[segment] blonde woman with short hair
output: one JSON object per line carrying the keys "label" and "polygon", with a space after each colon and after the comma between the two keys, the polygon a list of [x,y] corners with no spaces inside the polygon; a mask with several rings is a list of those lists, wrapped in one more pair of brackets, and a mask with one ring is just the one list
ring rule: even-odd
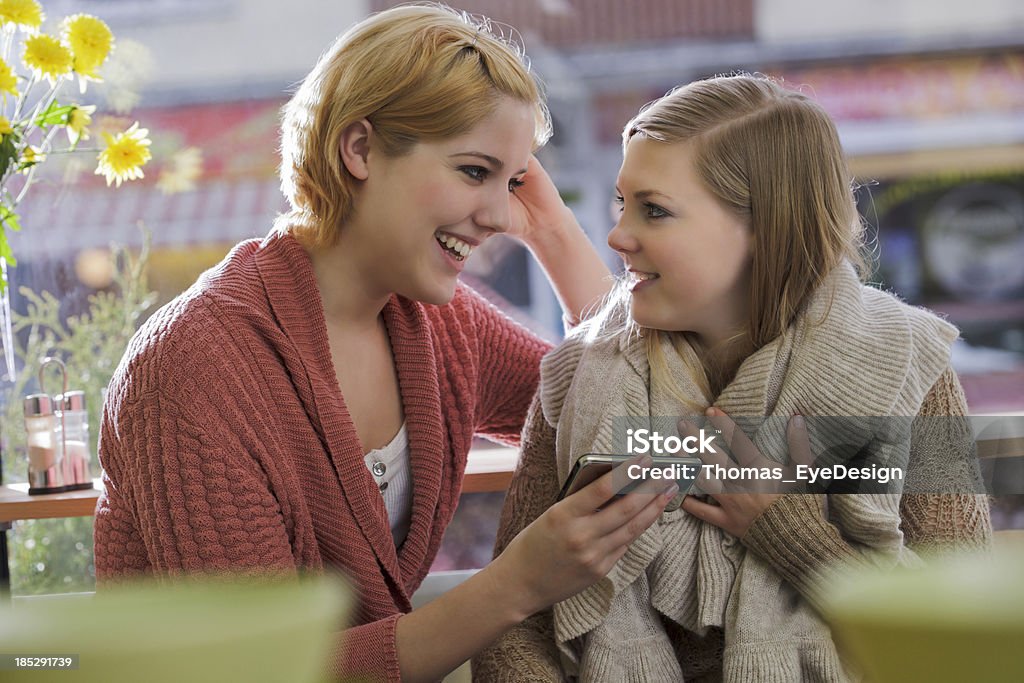
{"label": "blonde woman with short hair", "polygon": [[606,269],[532,154],[551,133],[545,103],[519,49],[490,31],[486,22],[440,6],[412,4],[376,14],[340,36],[284,108],[281,177],[290,207],[265,239],[243,242],[184,293],[152,316],[133,339],[108,392],[99,439],[105,486],[95,517],[96,572],[100,589],[112,581],[142,574],[169,576],[200,572],[284,573],[337,570],[350,576],[359,596],[353,627],[344,631],[331,668],[335,674],[384,681],[437,681],[521,619],[598,580],[669,501],[668,495],[618,501],[594,512],[611,498],[610,482],[602,479],[549,512],[514,541],[502,558],[427,606],[413,611],[409,600],[430,568],[459,499],[467,454],[476,433],[516,444],[539,379],[539,360],[549,347],[457,281],[466,261],[484,240],[504,232],[526,243],[548,273],[570,318],[604,294]]}
{"label": "blonde woman with short hair", "polygon": [[[507,496],[496,553],[550,506],[579,454],[615,452],[614,417],[710,416],[732,449],[703,456],[706,462],[793,471],[794,464],[810,465],[827,433],[810,429],[812,419],[848,415],[850,445],[909,452],[906,492],[788,493],[709,478],[698,482],[706,494],[675,501],[601,580],[512,629],[473,663],[479,681],[834,681],[853,676],[816,609],[837,567],[915,565],[927,551],[987,547],[991,534],[986,497],[978,494],[977,466],[964,442],[963,419],[927,420],[927,416],[964,416],[966,403],[948,358],[957,330],[937,317],[863,284],[859,276],[860,228],[849,174],[835,127],[823,109],[808,97],[763,77],[735,74],[691,83],[648,105],[624,129],[624,160],[616,183],[620,216],[607,241],[623,257],[625,277],[604,308],[543,360],[541,387],[524,434],[520,463]],[[864,432],[866,416],[919,417],[906,434]],[[679,433],[695,431],[689,417],[679,423]]]}

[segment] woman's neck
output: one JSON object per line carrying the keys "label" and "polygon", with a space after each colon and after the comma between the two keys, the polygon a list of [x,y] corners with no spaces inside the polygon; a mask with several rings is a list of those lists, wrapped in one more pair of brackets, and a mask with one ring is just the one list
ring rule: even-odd
{"label": "woman's neck", "polygon": [[712,396],[717,397],[734,378],[743,361],[755,350],[751,346],[749,336],[744,334],[726,339],[718,342],[713,346],[707,346],[702,339],[698,338],[694,348],[700,360],[708,380]]}
{"label": "woman's neck", "polygon": [[353,329],[376,327],[382,311],[390,297],[390,292],[376,291],[372,284],[371,272],[366,272],[365,259],[360,259],[357,250],[342,247],[340,243],[326,247],[305,247],[310,256],[326,319],[331,323],[342,324]]}

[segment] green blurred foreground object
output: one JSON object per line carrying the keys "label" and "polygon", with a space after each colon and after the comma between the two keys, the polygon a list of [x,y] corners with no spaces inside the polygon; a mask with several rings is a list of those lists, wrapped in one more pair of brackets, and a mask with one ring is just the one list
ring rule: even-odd
{"label": "green blurred foreground object", "polygon": [[988,557],[957,557],[934,563],[923,569],[864,574],[852,580],[828,600],[827,611],[838,645],[850,654],[869,680],[878,683],[921,681],[932,683],[972,681],[1019,683],[1024,677],[1024,550],[1018,548]]}
{"label": "green blurred foreground object", "polygon": [[311,683],[324,680],[328,656],[350,607],[349,590],[339,578],[320,577],[299,580],[232,582],[221,580],[165,585],[148,584],[106,589],[95,596],[27,599],[0,608],[0,655],[79,656],[77,671],[49,670],[15,671],[8,666],[0,673],[0,680],[11,681],[182,683],[186,681],[226,681]]}

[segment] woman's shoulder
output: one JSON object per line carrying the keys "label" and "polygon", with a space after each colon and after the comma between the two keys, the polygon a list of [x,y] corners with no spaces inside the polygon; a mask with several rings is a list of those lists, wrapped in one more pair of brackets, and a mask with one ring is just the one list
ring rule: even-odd
{"label": "woman's shoulder", "polygon": [[239,350],[245,346],[247,337],[257,334],[263,323],[272,324],[272,315],[253,267],[253,255],[258,246],[257,240],[240,243],[218,265],[203,273],[193,285],[153,313],[140,327],[131,340],[112,382],[112,390],[122,384],[139,391],[168,385],[173,378],[228,372],[242,360]]}
{"label": "woman's shoulder", "polygon": [[949,346],[959,335],[959,331],[954,325],[932,310],[906,302],[895,293],[867,284],[861,284],[861,300],[866,311],[873,316],[877,324],[887,324],[894,318],[904,321],[909,333],[923,339],[933,339]]}
{"label": "woman's shoulder", "polygon": [[592,316],[573,327],[562,341],[546,355],[542,365],[542,376],[552,377],[556,375],[573,374],[584,353],[606,357],[614,356],[630,350],[641,338],[631,326],[627,302],[623,299],[614,298]]}
{"label": "woman's shoulder", "polygon": [[540,399],[543,413],[549,424],[557,425],[560,420],[562,409],[570,393],[582,390],[585,394],[597,390],[606,391],[611,377],[619,372],[623,363],[646,362],[640,357],[645,354],[642,338],[633,332],[629,322],[628,310],[622,301],[612,301],[599,311],[573,328],[563,341],[545,355],[541,361]]}

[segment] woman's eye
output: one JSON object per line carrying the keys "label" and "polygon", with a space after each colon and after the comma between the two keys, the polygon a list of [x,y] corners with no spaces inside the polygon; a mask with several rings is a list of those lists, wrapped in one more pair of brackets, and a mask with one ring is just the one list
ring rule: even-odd
{"label": "woman's eye", "polygon": [[478,166],[463,166],[458,169],[467,176],[476,181],[483,182],[487,177],[489,173],[488,169]]}
{"label": "woman's eye", "polygon": [[616,195],[613,199],[613,205],[615,206],[615,210],[620,213],[624,210],[624,198],[620,195]]}
{"label": "woman's eye", "polygon": [[525,185],[525,183],[523,180],[516,178],[511,178],[508,185],[509,192],[513,193],[519,188]]}
{"label": "woman's eye", "polygon": [[661,218],[669,216],[669,213],[659,206],[651,203],[645,203],[644,205],[646,217],[654,219]]}

